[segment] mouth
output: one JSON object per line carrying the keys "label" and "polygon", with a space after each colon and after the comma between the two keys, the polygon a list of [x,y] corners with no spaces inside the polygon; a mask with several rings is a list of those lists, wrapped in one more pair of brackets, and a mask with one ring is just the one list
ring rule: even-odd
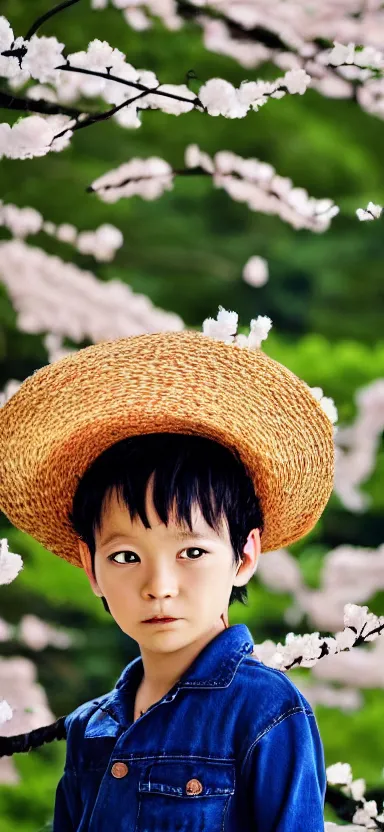
{"label": "mouth", "polygon": [[166,617],[162,618],[154,618],[145,620],[143,623],[154,624],[163,624],[168,623],[179,620],[180,619],[169,617]]}

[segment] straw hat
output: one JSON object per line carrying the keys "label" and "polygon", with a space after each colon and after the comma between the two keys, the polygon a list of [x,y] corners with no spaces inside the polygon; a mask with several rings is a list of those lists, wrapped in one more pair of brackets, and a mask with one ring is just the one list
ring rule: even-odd
{"label": "straw hat", "polygon": [[32,536],[51,552],[81,568],[77,537],[67,519],[78,482],[92,461],[107,448],[125,437],[156,432],[171,432],[203,435],[236,450],[252,479],[264,513],[265,527],[261,540],[263,553],[295,542],[312,529],[323,511],[332,491],[334,470],[334,431],[331,419],[306,383],[281,364],[256,348],[245,346],[244,337],[214,332],[212,324],[200,332],[186,330],[142,335],[101,342],[79,350],[34,372],[0,410],[0,508],[15,526]]}

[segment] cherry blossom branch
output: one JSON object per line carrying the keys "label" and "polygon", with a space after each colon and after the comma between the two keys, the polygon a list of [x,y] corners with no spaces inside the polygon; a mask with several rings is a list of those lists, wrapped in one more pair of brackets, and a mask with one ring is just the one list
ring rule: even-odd
{"label": "cherry blossom branch", "polygon": [[[86,339],[94,343],[104,340],[128,337],[150,332],[178,331],[186,327],[179,315],[157,307],[142,293],[134,292],[128,284],[117,279],[101,282],[90,269],[82,269],[69,260],[65,261],[59,257],[47,254],[42,248],[26,244],[23,238],[0,241],[0,278],[7,291],[16,314],[16,326],[21,332],[38,333],[44,335],[44,345],[52,362],[74,350],[63,345],[64,337],[78,344]],[[81,246],[82,253],[88,253],[103,254],[106,246],[111,247],[111,230],[101,226],[90,238],[90,232],[83,232],[77,237],[76,244]],[[46,233],[52,233],[61,240],[71,238],[74,229],[66,224],[56,227],[52,224],[43,223]],[[14,384],[21,385],[17,380],[13,380],[4,392],[7,400],[15,391]],[[27,225],[30,217],[14,218],[14,223]]]}
{"label": "cherry blossom branch", "polygon": [[225,23],[230,31],[237,35],[239,39],[246,39],[263,45],[271,49],[287,50],[289,48],[279,36],[275,32],[269,31],[265,27],[257,26],[247,29],[239,22],[230,18],[223,12],[208,6],[203,7],[195,5],[187,0],[176,0],[177,7],[180,13],[180,16],[187,20],[193,19],[194,20],[199,17],[206,17],[210,19],[219,20]]}
{"label": "cherry blossom branch", "polygon": [[175,176],[203,175],[212,177],[213,185],[224,189],[234,201],[245,202],[250,210],[259,211],[276,214],[296,228],[305,228],[321,233],[328,228],[331,220],[340,210],[330,199],[317,200],[309,196],[305,189],[294,187],[290,179],[278,176],[272,166],[255,159],[245,159],[227,151],[220,151],[212,158],[194,145],[189,145],[185,153],[186,170],[175,170],[164,160],[154,156],[147,159],[135,158],[98,178],[87,188],[87,192],[94,192],[105,202],[115,202],[121,198],[138,195],[145,199],[157,199],[167,190],[172,190]]}
{"label": "cherry blossom branch", "polygon": [[[127,80],[111,74],[109,71],[105,73],[80,67],[72,66],[68,63],[67,64],[56,67],[57,70],[79,73],[95,77],[99,77],[105,80],[112,81],[143,91],[144,94],[156,93],[158,95],[175,100],[191,104],[192,100],[179,95],[162,90],[158,87],[154,88],[149,88],[140,83]],[[199,106],[206,110],[196,95],[194,102],[195,106]],[[123,102],[126,104],[129,102]]]}
{"label": "cherry blossom branch", "polygon": [[[376,817],[372,818],[368,813],[364,803],[362,801],[354,800],[336,789],[327,785],[325,796],[325,803],[331,806],[340,820],[346,821],[354,823],[353,829],[357,831],[359,829],[363,830],[368,829],[384,830],[384,823]],[[384,802],[384,789],[378,789],[371,793],[376,796],[365,802],[370,804],[375,803],[377,809],[377,800]],[[336,832],[336,826],[325,824],[325,832]],[[360,823],[356,824],[354,818],[367,821],[364,824]],[[347,832],[351,828],[347,827]],[[340,829],[346,829],[344,826]]]}
{"label": "cherry blossom branch", "polygon": [[[327,779],[327,785],[325,801],[334,808],[338,816],[343,820],[352,821],[354,830],[363,829],[371,829],[384,830],[384,789],[370,790],[370,799],[366,799],[366,781],[362,778],[354,780],[350,764],[340,762],[327,767],[326,771]],[[332,832],[336,827],[332,824],[325,824],[325,832]],[[377,804],[378,799],[382,803],[383,810],[380,815]],[[339,786],[340,792],[332,787]]]}
{"label": "cherry blossom branch", "polygon": [[[200,89],[198,96],[186,84],[160,84],[154,73],[146,70],[138,71],[125,61],[127,56],[104,41],[94,40],[88,46],[87,50],[67,56],[61,55],[64,45],[55,38],[40,38],[35,34],[27,41],[15,37],[6,18],[0,18],[1,63],[4,76],[24,82],[30,77],[42,82],[56,85],[56,91],[49,91],[60,100],[62,75],[70,72],[74,77],[96,79],[95,83],[86,81],[74,82],[72,94],[91,96],[100,95],[116,106],[105,113],[77,113],[71,125],[62,120],[67,114],[55,112],[53,122],[26,119],[23,125],[16,123],[14,132],[7,124],[0,126],[0,154],[13,158],[31,158],[37,155],[44,155],[51,150],[59,152],[67,147],[75,129],[81,129],[110,118],[125,110],[126,115],[121,115],[117,120],[126,127],[139,127],[141,122],[137,118],[137,109],[158,109],[176,115],[197,109],[206,114],[231,118],[244,118],[251,109],[256,111],[270,98],[281,98],[288,94],[304,94],[311,79],[303,70],[287,71],[283,77],[271,82],[243,82],[238,90],[222,78],[209,79]],[[138,96],[126,99],[123,91],[125,87],[140,91]],[[141,108],[135,107],[137,98],[145,99]],[[31,104],[32,111],[44,105]],[[53,125],[60,128],[59,132],[50,130]],[[56,11],[65,7],[56,6]],[[69,92],[63,85],[67,97]],[[24,101],[21,106],[26,109]]]}
{"label": "cherry blossom branch", "polygon": [[[303,635],[287,634],[285,646],[268,640],[260,644],[255,645],[253,653],[259,660],[271,667],[287,672],[295,667],[312,667],[325,656],[332,655],[349,650],[364,643],[373,641],[384,633],[384,616],[378,617],[369,611],[367,606],[363,607],[353,604],[345,604],[344,609],[344,630],[331,637],[320,637],[318,632]],[[368,627],[368,632],[363,632]]]}
{"label": "cherry blossom branch", "polygon": [[98,261],[110,262],[114,257],[117,251],[122,245],[124,241],[121,231],[116,227],[106,223],[100,226],[94,231],[85,231],[79,232],[76,227],[66,222],[57,226],[49,221],[45,221],[40,212],[30,207],[21,208],[11,203],[4,203],[0,199],[0,225],[8,229],[16,238],[23,239],[28,236],[37,234],[42,231],[65,243],[72,245],[82,254],[92,254]]}
{"label": "cherry blossom branch", "polygon": [[[323,69],[323,74],[327,73],[330,78],[334,75],[349,87],[351,97],[360,104],[357,92],[358,87],[363,86],[366,78],[352,78],[344,75],[343,68],[353,66],[357,68],[370,67],[371,77],[382,77],[383,61],[380,68],[370,65],[369,60],[363,63],[351,60],[347,51],[347,61],[340,60],[328,63],[324,58],[328,49],[332,53],[332,42],[336,49],[349,50],[354,44],[344,46],[325,36],[304,38],[299,36],[291,43],[292,31],[284,38],[285,25],[281,24],[282,33],[273,27],[273,15],[271,29],[264,20],[263,25],[251,25],[245,10],[244,24],[240,19],[241,13],[235,7],[235,15],[231,16],[232,8],[226,13],[222,7],[218,8],[212,0],[209,6],[184,0],[176,0],[175,5],[182,19],[193,20],[202,26],[205,38],[205,47],[214,52],[223,52],[230,55],[241,64],[248,65],[244,58],[244,51],[249,51],[250,47],[254,46],[254,65],[270,60],[278,66],[288,66],[293,69],[294,64],[288,61],[289,55],[296,59],[296,67],[311,72],[310,68],[317,62],[317,70]],[[148,5],[150,14],[160,15],[166,26],[168,17],[161,14],[161,8],[153,8],[149,2],[139,3],[140,7]],[[361,53],[380,54],[371,47],[357,47],[362,50],[357,53],[361,58]],[[210,41],[211,23],[215,28],[215,33]],[[315,72],[314,87],[318,86]],[[124,9],[130,9],[128,1]],[[127,22],[131,22],[128,13]]]}

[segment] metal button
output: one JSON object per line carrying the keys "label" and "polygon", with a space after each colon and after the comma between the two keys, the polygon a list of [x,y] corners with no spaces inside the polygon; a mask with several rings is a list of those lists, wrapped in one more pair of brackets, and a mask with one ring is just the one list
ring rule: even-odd
{"label": "metal button", "polygon": [[128,772],[128,767],[125,763],[121,762],[115,762],[112,766],[111,770],[111,774],[116,778],[121,778],[125,776]]}
{"label": "metal button", "polygon": [[198,779],[192,778],[194,779],[189,780],[186,785],[186,793],[189,794],[199,794],[203,791],[203,787],[201,783]]}

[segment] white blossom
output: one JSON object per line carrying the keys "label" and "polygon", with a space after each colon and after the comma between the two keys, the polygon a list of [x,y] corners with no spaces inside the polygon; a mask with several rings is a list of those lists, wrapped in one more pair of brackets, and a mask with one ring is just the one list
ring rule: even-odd
{"label": "white blossom", "polygon": [[[153,106],[169,114],[178,115],[189,112],[194,109],[196,96],[185,84],[178,85],[172,84],[164,84],[159,86],[157,91],[145,97],[148,105]],[[165,96],[159,96],[156,92],[162,91],[186,98],[190,99],[190,103],[187,101],[182,101]]]}
{"label": "white blossom", "polygon": [[360,67],[371,67],[379,69],[383,67],[383,53],[382,53],[374,47],[370,46],[366,46],[361,50],[356,52],[354,58],[354,62]]}
{"label": "white blossom", "polygon": [[350,794],[355,801],[361,801],[365,793],[366,789],[366,783],[365,779],[361,778],[359,779],[353,780],[349,787]]}
{"label": "white blossom", "polygon": [[248,336],[242,333],[240,333],[236,335],[235,340],[235,344],[240,347],[248,347],[249,345],[248,340]]}
{"label": "white blossom", "polygon": [[378,618],[377,616],[370,612],[367,606],[361,606],[350,603],[345,605],[344,610],[344,626],[356,629],[358,637],[362,632],[365,640],[370,641],[375,640],[375,634],[369,637],[368,633],[380,626],[384,625],[384,616]]}
{"label": "white blossom", "polygon": [[238,313],[225,310],[221,305],[216,319],[210,318],[205,319],[203,323],[203,334],[211,337],[216,340],[220,340],[226,343],[232,343],[236,334],[238,322]]}
{"label": "white blossom", "polygon": [[250,333],[248,337],[248,345],[251,349],[255,349],[261,347],[261,342],[267,338],[272,325],[272,322],[270,318],[266,316],[258,316],[257,319],[252,319],[250,323]]}
{"label": "white blossom", "polygon": [[326,770],[327,782],[331,785],[345,785],[349,786],[352,782],[353,777],[352,774],[352,770],[350,764],[340,762],[327,767]]}
{"label": "white blossom", "polygon": [[252,286],[257,287],[263,286],[268,280],[269,273],[268,270],[268,264],[266,260],[259,256],[252,256],[243,267],[242,275],[245,282]]}
{"label": "white blossom", "polygon": [[63,223],[57,227],[56,235],[58,240],[63,242],[75,244],[77,236],[77,231],[76,227],[71,224],[67,223]]}
{"label": "white blossom", "polygon": [[324,832],[341,832],[357,832],[362,832],[362,826],[351,825],[349,824],[341,826],[332,822],[325,822],[324,828]]}
{"label": "white blossom", "polygon": [[334,640],[336,643],[336,652],[340,652],[342,651],[351,649],[354,645],[356,638],[355,633],[351,629],[347,628],[342,631],[337,632],[335,635]]}
{"label": "white blossom", "polygon": [[237,334],[238,316],[236,312],[229,312],[219,305],[219,311],[217,315],[217,319],[209,318],[205,319],[203,323],[203,334],[214,338],[223,341],[228,344],[233,344],[238,347],[247,347],[251,349],[255,349],[260,347],[261,341],[266,339],[272,324],[271,319],[265,316],[260,316],[256,319],[251,320],[250,325],[250,332],[248,336],[241,334]]}
{"label": "white blossom", "polygon": [[94,232],[82,232],[78,234],[76,245],[79,251],[84,254],[93,254],[97,260],[101,260],[105,261],[112,260],[115,254],[116,249],[120,248],[123,243],[123,236],[120,230],[114,226],[109,224],[103,224]]}
{"label": "white blossom", "polygon": [[311,82],[311,76],[306,73],[305,70],[297,69],[299,70],[291,70],[286,73],[284,77],[284,82],[290,94],[304,94]]}
{"label": "white blossom", "polygon": [[132,7],[124,9],[124,17],[129,26],[136,31],[145,31],[152,27],[152,22],[148,16],[144,13],[143,9],[136,7],[137,8]]}
{"label": "white blossom", "polygon": [[23,562],[20,555],[9,552],[8,547],[8,542],[6,538],[0,539],[0,585],[9,584],[15,579],[23,567]]}
{"label": "white blossom", "polygon": [[43,223],[43,231],[48,234],[48,235],[53,236],[56,234],[57,226],[53,223],[51,221],[47,221]]}
{"label": "white blossom", "polygon": [[73,642],[72,637],[63,630],[58,630],[35,615],[25,614],[21,620],[18,629],[18,639],[23,642],[31,649],[36,651],[45,649],[48,645],[52,645],[60,649],[66,649],[70,647]]}
{"label": "white blossom", "polygon": [[13,31],[8,20],[4,16],[0,16],[0,53],[10,50],[12,46],[14,40],[14,36]]}
{"label": "white blossom", "polygon": [[336,423],[338,419],[338,412],[334,402],[332,398],[328,397],[321,397],[320,404],[323,410],[326,414],[332,423]]}
{"label": "white blossom", "polygon": [[12,128],[8,125],[0,125],[0,157],[5,156],[12,159],[27,159],[45,155],[49,152],[51,144],[54,138],[54,134],[47,120],[41,116],[35,115],[31,115],[16,122]]}
{"label": "white blossom", "polygon": [[[105,101],[111,104],[117,105],[121,104],[124,100],[129,100],[135,93],[135,89],[128,86],[117,81],[106,80],[103,92],[103,97]],[[122,57],[113,64],[112,74],[118,78],[126,81],[135,82],[139,82],[139,73],[131,64],[126,62]]]}
{"label": "white blossom", "polygon": [[27,97],[31,99],[36,101],[41,100],[53,102],[57,102],[57,94],[55,90],[50,87],[46,85],[41,84],[37,84],[25,90]]}
{"label": "white blossom", "polygon": [[29,207],[21,208],[12,204],[3,204],[0,199],[0,226],[4,225],[11,231],[14,236],[20,237],[24,237],[30,234],[36,234],[42,229],[43,219],[41,214],[36,210]]}
{"label": "white blossom", "polygon": [[380,218],[383,208],[381,205],[375,204],[373,202],[369,202],[366,209],[362,209],[360,208],[356,210],[356,214],[359,220],[362,221],[372,220]]}
{"label": "white blossom", "polygon": [[0,161],[4,156],[7,157],[8,155],[8,151],[10,147],[11,140],[11,133],[12,129],[10,125],[6,123],[0,123]]}
{"label": "white blossom", "polygon": [[4,406],[4,405],[11,397],[20,388],[21,382],[14,379],[8,379],[2,392],[0,392],[0,407]]}
{"label": "white blossom", "polygon": [[[268,95],[275,94],[279,85],[283,79],[278,79],[274,81],[266,81],[262,80],[249,82],[247,81],[243,81],[240,86],[238,92],[239,102],[248,108],[251,107],[256,111],[268,101]],[[282,94],[284,97],[285,93],[283,90]]]}
{"label": "white blossom", "polygon": [[213,78],[208,81],[200,88],[198,97],[203,105],[211,116],[217,116],[221,115],[230,118],[244,118],[249,108],[241,102],[237,91],[233,85],[223,79],[217,78]]}
{"label": "white blossom", "polygon": [[335,66],[339,66],[342,64],[353,64],[355,57],[355,45],[352,41],[348,45],[344,45],[334,40],[334,47],[328,57],[328,63]]}
{"label": "white blossom", "polygon": [[377,806],[376,809],[376,815],[372,815],[365,807],[363,808],[358,808],[355,812],[352,819],[353,823],[355,823],[362,827],[370,829],[378,829],[376,822],[372,819],[377,815]]}
{"label": "white blossom", "polygon": [[124,163],[117,168],[112,170],[95,180],[92,184],[92,188],[103,201],[111,203],[115,202],[122,197],[129,197],[137,194],[143,198],[149,200],[158,198],[166,190],[172,190],[174,176],[171,166],[164,160],[157,157],[149,157],[148,159],[132,158],[129,163]]}
{"label": "white blossom", "polygon": [[193,145],[188,145],[185,151],[185,163],[187,168],[201,167],[209,173],[213,174],[215,169],[214,164],[211,158],[208,154],[204,152],[199,149],[198,145],[192,144]]}
{"label": "white blossom", "polygon": [[329,397],[324,397],[322,388],[318,387],[309,387],[309,389],[312,394],[317,400],[325,413],[333,424],[337,422],[338,418],[338,412],[333,399]]}
{"label": "white blossom", "polygon": [[0,77],[11,79],[15,77],[19,74],[19,62],[17,57],[10,56],[6,57],[1,55],[2,52],[9,51],[12,47],[14,39],[13,31],[8,21],[4,16],[0,16]]}
{"label": "white blossom", "polygon": [[0,703],[0,726],[4,724],[7,721],[11,720],[13,715],[13,712],[7,701],[3,699]]}
{"label": "white blossom", "polygon": [[113,119],[122,127],[128,129],[138,129],[142,123],[136,105],[133,103],[119,110],[113,115]]}
{"label": "white blossom", "polygon": [[23,59],[23,69],[28,71],[31,77],[43,83],[56,82],[58,72],[56,66],[63,65],[64,59],[61,53],[64,47],[64,43],[59,43],[55,37],[37,36],[35,33],[30,40],[25,42],[27,52]]}

